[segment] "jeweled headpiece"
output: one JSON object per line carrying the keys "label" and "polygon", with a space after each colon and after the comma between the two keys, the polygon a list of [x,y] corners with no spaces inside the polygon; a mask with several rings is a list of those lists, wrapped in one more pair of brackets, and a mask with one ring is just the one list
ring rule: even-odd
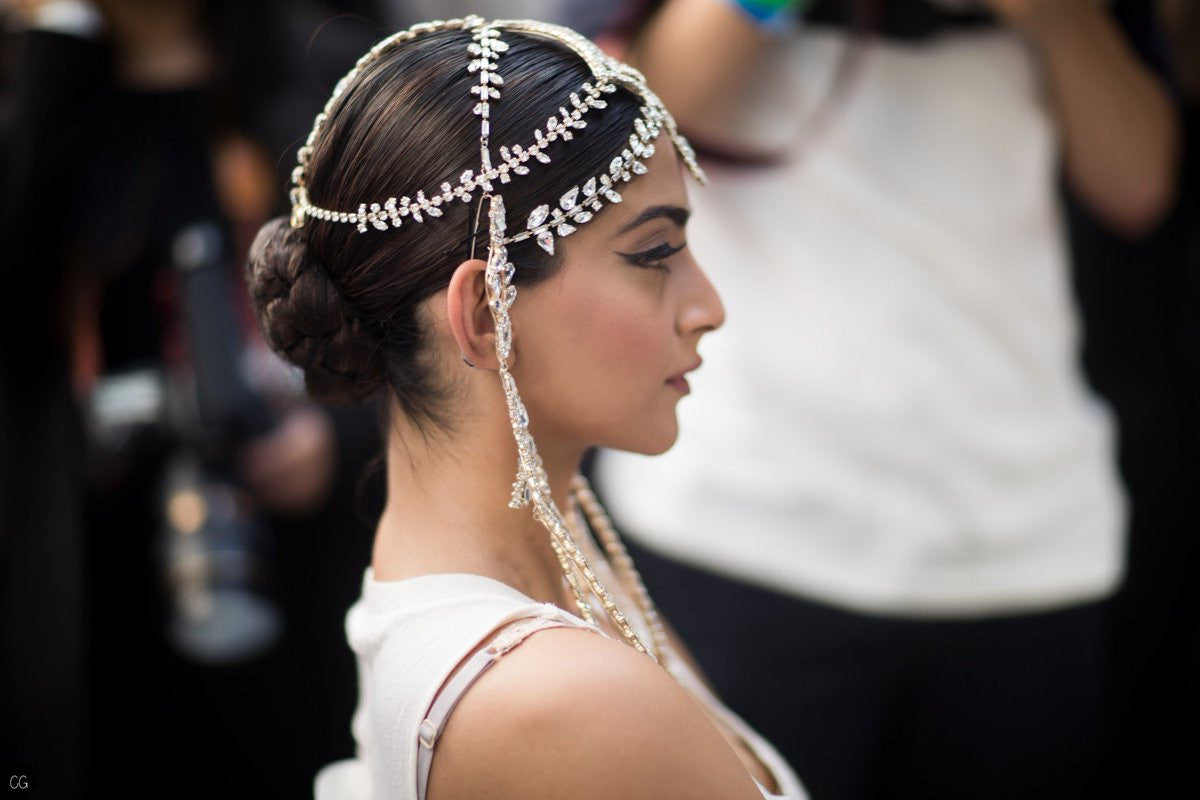
{"label": "jeweled headpiece", "polygon": [[[547,476],[529,429],[529,418],[508,365],[512,344],[512,327],[508,312],[517,294],[512,281],[516,268],[509,259],[506,246],[531,238],[553,255],[555,237],[567,237],[609,203],[621,203],[620,185],[647,171],[643,161],[655,153],[655,140],[665,131],[691,173],[701,182],[705,180],[689,144],[678,133],[673,119],[636,69],[612,59],[586,38],[562,26],[527,20],[487,21],[473,15],[462,19],[421,23],[384,39],[367,52],[338,83],[298,155],[298,165],[292,173],[292,227],[302,227],[310,220],[355,225],[360,233],[386,230],[443,216],[442,207],[456,200],[469,204],[476,196],[488,200],[489,240],[485,278],[488,303],[495,324],[498,370],[519,455],[510,508],[533,506],[533,515],[549,530],[553,547],[583,618],[595,623],[580,577],[599,599],[611,621],[632,646],[649,653],[577,545],[552,498]],[[390,50],[423,35],[444,30],[471,31],[465,68],[479,79],[470,89],[472,109],[480,124],[480,166],[436,187],[419,187],[413,194],[364,200],[354,211],[321,208],[309,201],[307,172],[315,141],[338,100],[363,69]],[[589,111],[606,108],[605,96],[620,88],[628,89],[643,102],[624,150],[612,159],[606,172],[590,177],[553,201],[535,207],[519,232],[508,236],[503,193],[496,188],[531,172],[532,162],[551,163],[545,149],[555,141],[571,141],[575,130],[586,128]],[[587,64],[593,77],[566,98],[527,142],[500,146],[494,161],[490,140],[491,117],[504,85],[499,63],[509,46],[501,36],[510,31],[551,39],[569,48]],[[633,567],[585,484],[577,483],[574,496],[593,522],[616,567],[624,571],[634,586],[635,599],[645,614],[655,641],[652,656],[660,660],[666,648],[662,627]]]}

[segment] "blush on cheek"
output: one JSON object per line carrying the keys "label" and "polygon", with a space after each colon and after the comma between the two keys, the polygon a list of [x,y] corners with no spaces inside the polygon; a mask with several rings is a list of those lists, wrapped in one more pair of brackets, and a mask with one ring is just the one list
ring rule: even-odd
{"label": "blush on cheek", "polygon": [[656,355],[670,350],[670,327],[659,320],[661,310],[637,297],[601,296],[595,298],[575,316],[573,326],[585,340],[603,344],[609,358],[632,364],[656,360]]}

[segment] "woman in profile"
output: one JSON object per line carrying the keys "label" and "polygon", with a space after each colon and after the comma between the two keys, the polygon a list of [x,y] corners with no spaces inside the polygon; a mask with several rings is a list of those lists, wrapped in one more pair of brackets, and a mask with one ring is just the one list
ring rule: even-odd
{"label": "woman in profile", "polygon": [[359,663],[360,701],[352,723],[358,757],[328,766],[315,780],[318,798],[719,798],[804,797],[803,788],[776,752],[717,700],[655,609],[603,512],[577,472],[586,449],[599,445],[650,454],[664,452],[677,439],[676,404],[688,391],[686,374],[698,366],[697,341],[724,321],[720,300],[686,247],[685,169],[701,177],[690,150],[642,77],[567,29],[525,21],[488,22],[474,18],[417,25],[380,43],[339,83],[301,153],[293,178],[293,215],[263,227],[246,268],[257,315],[270,345],[303,370],[310,393],[327,402],[386,396],[388,407],[387,495],[361,597],[347,616],[347,632]]}

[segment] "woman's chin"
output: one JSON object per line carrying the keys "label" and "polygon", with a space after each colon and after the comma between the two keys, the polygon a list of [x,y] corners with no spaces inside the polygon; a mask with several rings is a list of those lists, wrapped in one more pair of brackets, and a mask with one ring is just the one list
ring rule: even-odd
{"label": "woman's chin", "polygon": [[610,448],[647,456],[656,456],[667,452],[677,441],[679,431],[677,421],[672,417],[669,425],[663,425],[660,430],[647,431],[636,437],[624,437],[621,442],[609,445]]}

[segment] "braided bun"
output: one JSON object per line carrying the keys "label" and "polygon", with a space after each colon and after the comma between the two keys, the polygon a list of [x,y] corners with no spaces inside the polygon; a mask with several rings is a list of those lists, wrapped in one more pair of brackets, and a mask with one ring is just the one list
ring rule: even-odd
{"label": "braided bun", "polygon": [[259,232],[251,248],[246,268],[246,279],[255,312],[267,342],[276,353],[303,370],[306,388],[312,397],[326,403],[360,403],[385,385],[385,369],[380,353],[382,343],[378,335],[367,326],[332,283],[326,270],[314,260],[306,243],[304,231],[292,228],[285,217],[269,221]]}

